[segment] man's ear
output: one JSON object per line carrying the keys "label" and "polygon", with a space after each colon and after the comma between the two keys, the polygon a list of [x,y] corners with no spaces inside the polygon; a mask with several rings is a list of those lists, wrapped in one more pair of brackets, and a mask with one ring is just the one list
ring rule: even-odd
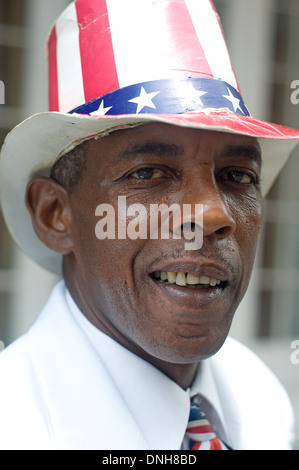
{"label": "man's ear", "polygon": [[72,219],[68,193],[62,186],[51,178],[39,177],[35,177],[29,182],[27,186],[25,202],[31,216],[34,229],[38,237],[47,247],[64,255],[68,254],[72,251],[73,243],[71,235],[71,225]]}

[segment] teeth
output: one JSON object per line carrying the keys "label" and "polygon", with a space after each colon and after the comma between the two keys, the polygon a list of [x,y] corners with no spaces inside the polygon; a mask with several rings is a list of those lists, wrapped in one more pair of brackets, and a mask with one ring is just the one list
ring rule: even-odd
{"label": "teeth", "polygon": [[167,272],[167,277],[168,281],[170,284],[174,284],[176,282],[177,274],[178,273],[172,272]]}
{"label": "teeth", "polygon": [[176,284],[180,286],[193,285],[208,285],[215,288],[216,285],[220,285],[221,281],[216,279],[205,276],[197,277],[190,273],[180,272],[155,272],[154,277],[163,281],[167,281],[171,284]]}
{"label": "teeth", "polygon": [[210,280],[210,284],[209,282],[210,286],[214,287],[215,285],[216,287],[217,281],[217,280],[212,278]]}
{"label": "teeth", "polygon": [[200,283],[200,279],[202,278],[198,277],[197,277],[190,273],[188,273],[187,276],[187,284],[192,285],[196,285]]}
{"label": "teeth", "polygon": [[176,278],[176,284],[182,286],[186,286],[186,274],[183,272],[178,272]]}

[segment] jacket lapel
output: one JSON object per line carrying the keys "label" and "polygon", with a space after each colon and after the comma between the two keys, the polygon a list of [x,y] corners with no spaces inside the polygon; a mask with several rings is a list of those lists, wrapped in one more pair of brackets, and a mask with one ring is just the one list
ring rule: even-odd
{"label": "jacket lapel", "polygon": [[29,333],[34,365],[38,378],[39,385],[43,391],[51,428],[51,436],[58,448],[77,449],[134,449],[147,448],[147,445],[134,419],[124,403],[120,391],[116,389],[107,369],[68,311],[65,302],[63,302],[64,290],[63,283],[55,288],[61,290],[52,296],[45,309],[40,317]]}

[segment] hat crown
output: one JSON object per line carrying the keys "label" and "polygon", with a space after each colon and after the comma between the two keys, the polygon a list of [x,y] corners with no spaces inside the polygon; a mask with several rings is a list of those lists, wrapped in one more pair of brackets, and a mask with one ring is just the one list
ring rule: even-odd
{"label": "hat crown", "polygon": [[56,22],[50,34],[48,42],[49,76],[49,111],[69,112],[75,108],[113,91],[136,84],[158,80],[184,80],[190,78],[204,78],[217,79],[227,83],[238,91],[238,86],[224,38],[220,21],[212,1],[208,0],[77,0],[69,5]]}

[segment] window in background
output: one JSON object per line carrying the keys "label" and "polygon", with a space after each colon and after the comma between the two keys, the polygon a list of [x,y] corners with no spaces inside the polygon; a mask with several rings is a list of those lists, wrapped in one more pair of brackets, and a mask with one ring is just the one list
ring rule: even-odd
{"label": "window in background", "polygon": [[[5,105],[0,105],[0,146],[2,146],[5,137],[12,127],[18,123],[20,115],[21,99],[22,62],[23,56],[24,22],[24,15],[26,7],[26,0],[0,0],[0,79],[5,83]],[[6,343],[9,336],[9,320],[12,298],[14,294],[15,284],[13,280],[13,243],[7,230],[0,210],[0,340]]]}
{"label": "window in background", "polygon": [[[299,167],[299,153],[297,148],[270,193],[266,201],[265,225],[262,248],[262,260],[260,276],[260,311],[257,332],[260,337],[295,337],[299,335],[299,239],[298,235],[299,225],[299,187],[298,183]],[[271,87],[272,93],[270,116],[272,121],[297,128],[299,124],[299,106],[291,103],[291,83],[295,80],[299,80],[299,65],[298,54],[299,32],[299,4],[297,0],[278,0],[273,6],[274,35],[272,58],[272,66],[273,70]]]}

